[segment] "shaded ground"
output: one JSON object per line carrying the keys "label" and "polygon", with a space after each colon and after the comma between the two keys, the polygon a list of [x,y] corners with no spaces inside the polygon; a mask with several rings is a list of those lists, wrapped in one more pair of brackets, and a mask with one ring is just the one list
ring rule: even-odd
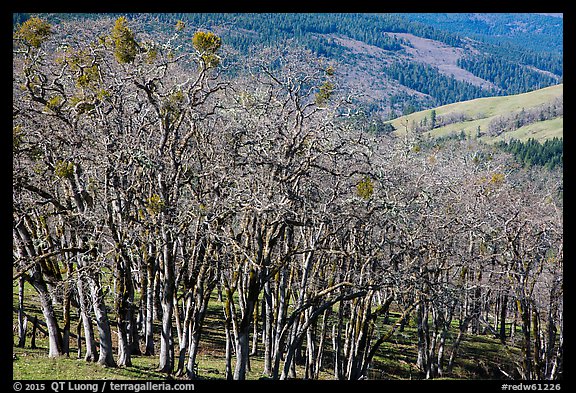
{"label": "shaded ground", "polygon": [[[158,356],[132,356],[132,367],[106,368],[76,358],[76,339],[71,339],[70,356],[53,359],[47,358],[48,348],[46,336],[39,331],[36,339],[37,349],[30,349],[30,336],[24,348],[16,348],[17,337],[13,335],[13,353],[17,356],[13,363],[13,379],[48,380],[132,379],[137,380],[166,379],[166,375],[156,371],[158,364]],[[448,377],[456,379],[504,379],[501,368],[510,373],[519,354],[512,340],[505,347],[496,339],[488,335],[467,335],[463,341],[453,372]],[[423,377],[416,367],[417,355],[417,330],[413,321],[402,331],[397,331],[390,340],[382,344],[369,369],[368,378],[382,380],[402,380],[419,379]],[[209,306],[197,359],[199,379],[225,379],[225,339],[223,326],[222,305],[214,296]],[[262,378],[263,362],[263,346],[259,340],[256,354],[250,356],[250,369],[246,378],[254,380]],[[43,319],[36,294],[27,285],[25,310],[29,316],[36,315],[41,322]],[[321,380],[334,380],[333,354],[331,345],[327,345],[324,354],[324,363],[320,375]],[[380,326],[380,332],[390,329],[398,320],[400,313],[391,312],[389,322]],[[297,364],[297,378],[304,378],[304,359]],[[117,353],[116,328],[112,321],[114,353]],[[447,350],[451,349],[451,344],[455,337],[456,327],[448,337]],[[17,294],[13,298],[13,310],[17,310]],[[62,319],[61,309],[56,309],[58,320]],[[176,362],[178,357],[178,345],[176,341],[175,352]],[[74,312],[72,318],[75,324],[78,317]],[[156,322],[156,331],[159,336],[160,327]],[[17,324],[15,311],[12,323]],[[177,342],[177,333],[174,327],[174,337]],[[327,342],[331,342],[331,337],[327,337]]]}

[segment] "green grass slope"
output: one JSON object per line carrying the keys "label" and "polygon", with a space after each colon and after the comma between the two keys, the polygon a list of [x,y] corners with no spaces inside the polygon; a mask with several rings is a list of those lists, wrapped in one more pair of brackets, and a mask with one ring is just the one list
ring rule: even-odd
{"label": "green grass slope", "polygon": [[[435,108],[437,118],[460,114],[466,119],[431,130],[422,132],[424,136],[436,137],[447,136],[453,134],[458,134],[463,131],[468,135],[475,136],[479,126],[482,133],[480,139],[488,143],[494,143],[503,139],[508,140],[512,138],[522,140],[533,138],[540,141],[556,137],[563,138],[563,115],[555,118],[531,123],[511,131],[504,132],[497,136],[490,136],[486,132],[491,121],[501,116],[511,116],[523,110],[529,110],[552,102],[563,97],[563,83],[545,88],[526,93],[514,95],[482,98],[445,105]],[[429,122],[432,109],[421,111],[397,118],[389,122],[395,129],[394,133],[399,136],[404,135],[407,130],[411,130],[426,118]]]}
{"label": "green grass slope", "polygon": [[[182,377],[170,377],[157,371],[158,363],[158,356],[133,355],[131,367],[104,367],[77,358],[77,342],[73,330],[70,345],[70,355],[57,358],[48,358],[48,343],[45,334],[39,331],[36,338],[36,348],[31,348],[30,326],[26,343],[24,348],[16,347],[17,337],[13,334],[13,347],[12,376],[14,380],[151,380],[186,379]],[[452,372],[444,378],[465,380],[470,379],[495,379],[503,378],[497,367],[511,368],[521,355],[519,347],[521,338],[520,328],[515,326],[515,339],[510,338],[505,346],[490,334],[481,335],[465,334]],[[375,357],[368,374],[370,379],[405,380],[422,378],[416,365],[418,336],[416,323],[412,318],[403,331],[399,331],[390,339],[382,344]],[[223,330],[222,306],[215,294],[209,305],[197,359],[198,367],[198,379],[203,380],[225,380],[225,338]],[[30,320],[35,315],[42,324],[43,319],[38,299],[33,289],[26,283],[25,288],[25,311]],[[259,343],[257,353],[250,357],[250,369],[247,375],[247,380],[259,380],[263,375],[264,363],[262,343]],[[319,380],[334,380],[332,360],[334,356],[329,345],[324,352],[325,360],[324,368],[320,371]],[[395,310],[390,313],[389,319],[386,323],[379,319],[377,329],[387,330],[400,321],[400,313]],[[454,320],[447,338],[447,351],[451,350],[458,331],[458,321]],[[17,287],[13,287],[13,326],[17,325],[17,312],[18,304]],[[304,377],[304,362],[299,362],[295,368],[299,379]],[[75,311],[72,316],[72,328],[77,324],[79,317]],[[59,320],[62,320],[62,308],[57,306],[55,310]],[[157,339],[160,331],[159,321],[155,321]],[[116,334],[113,334],[115,356],[117,352]],[[177,342],[175,352],[176,360],[179,354]],[[112,319],[112,331],[116,331],[115,323]]]}

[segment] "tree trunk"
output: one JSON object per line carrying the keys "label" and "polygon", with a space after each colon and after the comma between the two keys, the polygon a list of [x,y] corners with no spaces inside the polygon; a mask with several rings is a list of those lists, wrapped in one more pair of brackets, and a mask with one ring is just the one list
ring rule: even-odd
{"label": "tree trunk", "polygon": [[85,289],[86,281],[86,276],[83,269],[78,269],[77,274],[76,286],[78,295],[78,301],[80,309],[80,315],[82,323],[86,345],[86,352],[84,359],[89,362],[95,362],[97,359],[97,355],[96,342],[94,338],[94,333],[92,320],[90,312],[88,308]]}
{"label": "tree trunk", "polygon": [[363,362],[369,340],[368,339],[368,320],[370,319],[371,311],[371,306],[370,306],[372,294],[364,298],[357,299],[352,319],[350,323],[349,342],[351,343],[348,355],[347,379],[352,380],[359,380],[362,376]]}
{"label": "tree trunk", "polygon": [[238,341],[236,345],[236,363],[234,371],[234,380],[243,380],[246,378],[247,366],[249,354],[249,324],[247,329],[242,327],[238,334]]}
{"label": "tree trunk", "polygon": [[[337,324],[333,326],[333,334],[332,332],[333,340],[334,364],[334,369],[335,379],[340,380],[344,379],[343,368],[343,360],[341,342],[342,338],[342,334],[344,315],[344,304],[340,303],[338,307],[338,315]],[[336,334],[334,334],[334,330],[336,330]]]}
{"label": "tree trunk", "polygon": [[117,324],[118,346],[118,358],[117,365],[121,367],[131,367],[131,359],[129,346],[128,341],[128,336],[125,322],[124,322],[121,314],[117,316]]}
{"label": "tree trunk", "polygon": [[24,288],[25,280],[24,276],[19,277],[18,302],[19,305],[18,310],[18,342],[17,346],[20,348],[24,348],[26,339],[27,322],[27,318],[24,311]]}
{"label": "tree trunk", "polygon": [[525,376],[525,379],[532,379],[532,348],[530,326],[530,307],[527,301],[523,299],[518,299],[517,302],[518,311],[520,315],[521,319],[521,325],[523,336],[523,340],[522,351],[524,356],[523,363],[523,372]]}
{"label": "tree trunk", "polygon": [[82,329],[82,321],[80,316],[80,319],[77,324],[76,326],[77,344],[77,359],[81,359],[82,357],[82,333],[81,335]]}
{"label": "tree trunk", "polygon": [[131,275],[129,267],[129,263],[124,256],[118,256],[116,263],[116,316],[118,343],[118,355],[117,366],[131,366],[131,355],[128,340],[128,322],[131,318],[129,300],[131,289]]}
{"label": "tree trunk", "polygon": [[132,355],[141,356],[140,341],[140,335],[138,327],[139,309],[134,304],[134,294],[132,294],[132,298],[129,302],[129,306],[127,324],[128,346],[129,353]]}
{"label": "tree trunk", "polygon": [[[189,289],[184,298],[184,319],[182,329],[182,336],[179,347],[179,355],[177,368],[176,372],[176,376],[182,376],[184,372],[186,360],[186,355],[189,345],[190,337],[192,310],[192,294]],[[188,369],[188,374],[191,379],[194,378],[190,376],[190,372]]]}
{"label": "tree trunk", "polygon": [[259,312],[259,304],[260,303],[256,302],[254,308],[253,314],[252,331],[253,329],[252,336],[252,341],[251,345],[250,356],[255,356],[257,355],[258,347],[258,324],[259,320],[258,316]]}
{"label": "tree trunk", "polygon": [[440,338],[438,345],[437,362],[437,374],[440,378],[444,376],[444,353],[447,334],[448,332],[447,328],[444,328],[441,333]]}
{"label": "tree trunk", "polygon": [[280,276],[280,280],[277,291],[277,304],[276,311],[277,315],[275,325],[273,336],[273,350],[272,361],[273,365],[272,370],[272,379],[278,379],[279,375],[280,363],[281,362],[284,348],[284,344],[282,340],[281,333],[285,323],[285,318],[287,306],[286,297],[287,281],[288,273],[286,269],[283,269],[279,272]]}
{"label": "tree trunk", "polygon": [[263,304],[262,308],[264,313],[262,332],[262,338],[264,349],[264,365],[263,374],[269,376],[272,374],[272,359],[273,347],[272,349],[273,341],[273,326],[274,320],[272,295],[269,280],[264,285],[264,289]]}
{"label": "tree trunk", "polygon": [[174,241],[164,227],[162,233],[162,238],[164,243],[162,247],[162,263],[161,296],[160,301],[162,309],[162,322],[160,342],[160,348],[159,371],[171,375],[174,367],[174,345],[172,329],[172,322],[174,302],[175,280],[175,263],[172,248]]}
{"label": "tree trunk", "polygon": [[68,287],[69,284],[66,282],[64,291],[63,306],[63,315],[64,319],[62,333],[63,331],[62,342],[62,354],[69,357],[70,337],[70,328],[71,324],[70,317],[71,297],[71,293]]}
{"label": "tree trunk", "polygon": [[146,264],[147,276],[147,283],[145,297],[145,324],[144,328],[145,332],[145,356],[151,356],[155,355],[154,335],[154,305],[156,301],[155,296],[156,268],[156,260],[151,256],[149,256]]}
{"label": "tree trunk", "polygon": [[231,325],[231,321],[227,318],[224,324],[225,326],[226,343],[225,352],[225,376],[226,380],[233,380],[232,361],[232,351],[234,344],[232,338]]}
{"label": "tree trunk", "polygon": [[153,279],[153,288],[152,286],[154,292],[152,297],[153,301],[152,306],[152,310],[153,320],[158,322],[162,322],[162,307],[161,303],[162,289],[161,273],[159,267],[155,272]]}
{"label": "tree trunk", "polygon": [[[457,337],[453,343],[451,352],[446,370],[447,373],[451,373],[453,368],[454,364],[459,348],[461,341],[466,331],[467,331],[469,322],[471,318],[470,316],[465,316],[463,320],[460,321],[459,326],[459,331]],[[466,310],[466,308],[463,309]]]}
{"label": "tree trunk", "polygon": [[36,343],[36,336],[38,321],[38,319],[35,315],[32,320],[32,333],[30,349],[35,349],[37,348]]}
{"label": "tree trunk", "polygon": [[[43,274],[41,262],[34,265],[29,281],[37,292],[40,299],[42,312],[46,321],[49,339],[49,357],[57,357],[62,355],[62,339],[60,331],[53,307],[51,296]],[[26,254],[30,257],[35,257],[37,253],[35,248],[29,230],[23,221],[16,226],[16,233],[24,246],[19,248],[22,255]]]}
{"label": "tree trunk", "polygon": [[542,379],[542,373],[541,375],[542,367],[541,360],[542,346],[542,342],[540,334],[540,322],[539,313],[536,309],[536,306],[532,312],[532,324],[533,346],[534,350],[533,351],[534,362],[532,379]]}
{"label": "tree trunk", "polygon": [[[559,278],[555,278],[551,287],[549,297],[546,334],[547,347],[545,357],[545,367],[544,378],[551,380],[555,378],[555,366],[557,362],[556,354],[558,330],[562,331],[562,329],[559,312],[559,306],[561,303],[560,282]],[[559,325],[559,329],[557,328],[557,324]]]}
{"label": "tree trunk", "polygon": [[198,377],[197,372],[197,364],[196,360],[197,356],[200,339],[200,335],[201,335],[199,331],[196,331],[191,334],[189,348],[189,352],[187,366],[187,375],[189,379],[195,379]]}
{"label": "tree trunk", "polygon": [[[37,291],[40,299],[42,311],[47,325],[49,345],[49,357],[57,357],[62,355],[62,339],[57,321],[55,315],[50,295],[43,279],[37,278],[39,279],[34,280],[32,284]],[[40,273],[34,273],[34,276],[40,276]]]}
{"label": "tree trunk", "polygon": [[168,294],[165,294],[161,303],[162,305],[162,320],[160,344],[160,355],[158,371],[170,375],[172,374],[174,365],[174,345],[172,329],[172,325],[173,303],[172,296],[167,300]]}
{"label": "tree trunk", "polygon": [[426,379],[430,379],[430,363],[428,358],[429,350],[429,338],[428,315],[427,307],[424,301],[418,305],[416,310],[417,318],[418,347],[418,352],[417,365],[421,372],[425,375]]}
{"label": "tree trunk", "polygon": [[[215,281],[210,281],[205,289],[204,288],[201,283],[198,283],[196,294],[196,298],[192,324],[191,329],[188,363],[187,367],[188,371],[188,376],[191,380],[197,378],[196,361],[203,325],[211,295],[216,283]],[[204,280],[204,275],[203,278],[202,283]]]}
{"label": "tree trunk", "polygon": [[315,374],[312,379],[318,379],[321,370],[323,366],[323,360],[325,341],[327,333],[327,321],[330,314],[330,309],[326,309],[326,310],[323,314],[321,328],[319,333],[320,339],[318,346],[318,350],[316,356],[314,370],[315,368]]}
{"label": "tree trunk", "polygon": [[98,277],[90,276],[89,281],[92,299],[93,309],[95,315],[95,319],[99,334],[100,342],[100,355],[98,361],[98,363],[105,366],[113,367],[117,366],[113,357],[112,339],[110,325],[104,301],[104,295],[101,288]]}
{"label": "tree trunk", "polygon": [[500,312],[500,322],[499,337],[503,345],[506,341],[507,334],[506,333],[506,323],[507,309],[508,297],[507,295],[503,295],[501,299]]}
{"label": "tree trunk", "polygon": [[[315,324],[311,324],[306,330],[306,338],[307,342],[306,347],[306,360],[305,375],[305,379],[314,379],[315,374],[315,353],[316,351],[314,329],[315,331]],[[310,308],[304,314],[306,318],[310,318]]]}
{"label": "tree trunk", "polygon": [[236,347],[236,364],[234,372],[234,380],[245,380],[249,360],[250,344],[249,336],[250,334],[250,323],[253,318],[254,310],[258,299],[259,289],[257,273],[253,270],[251,270],[249,275],[248,290],[248,295],[246,301],[245,308],[238,329],[238,337]]}
{"label": "tree trunk", "polygon": [[178,339],[179,346],[186,345],[186,341],[184,337],[183,338],[184,334],[181,323],[183,316],[183,310],[180,309],[177,295],[175,292],[173,300],[173,313],[176,331],[176,335]]}

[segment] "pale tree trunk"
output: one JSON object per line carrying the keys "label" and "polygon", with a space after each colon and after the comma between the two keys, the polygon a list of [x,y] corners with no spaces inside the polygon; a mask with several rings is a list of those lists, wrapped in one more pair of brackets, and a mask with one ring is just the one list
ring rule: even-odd
{"label": "pale tree trunk", "polygon": [[126,273],[120,265],[122,264],[121,257],[118,255],[116,263],[116,283],[115,288],[116,296],[115,307],[117,328],[118,346],[118,355],[117,366],[131,366],[131,359],[128,341],[128,335],[126,323],[127,317],[125,301],[126,292],[128,291],[126,281]]}
{"label": "pale tree trunk", "polygon": [[77,359],[81,359],[82,357],[82,325],[81,316],[80,319],[76,325],[77,345]]}
{"label": "pale tree trunk", "polygon": [[187,290],[187,292],[184,297],[183,308],[184,306],[184,320],[182,326],[182,334],[179,345],[179,352],[178,363],[176,372],[176,376],[182,376],[184,372],[187,351],[190,344],[190,336],[193,301],[191,290]]}
{"label": "pale tree trunk", "polygon": [[26,339],[27,323],[27,318],[24,311],[24,288],[25,280],[22,275],[19,279],[18,300],[19,298],[18,305],[19,303],[18,312],[18,342],[17,346],[20,348],[24,348]]}
{"label": "pale tree trunk", "polygon": [[346,371],[346,379],[351,380],[357,380],[359,377],[358,372],[363,343],[365,339],[365,331],[367,312],[367,306],[364,301],[364,299],[354,299],[351,318],[347,332],[347,339],[349,343],[348,355]]}
{"label": "pale tree trunk", "polygon": [[88,283],[90,287],[93,309],[100,340],[100,352],[98,362],[100,364],[111,367],[115,367],[116,363],[113,357],[112,338],[110,325],[104,301],[104,297],[97,273],[94,275],[89,275]]}
{"label": "pale tree trunk", "polygon": [[[62,347],[62,351],[65,356],[70,356],[70,345],[71,323],[71,315],[72,287],[73,283],[72,279],[74,272],[74,264],[71,262],[74,258],[74,254],[67,252],[64,255],[67,277],[63,284],[64,287],[62,303],[63,307],[63,328],[62,332],[63,336]],[[61,246],[63,249],[69,246],[63,233],[61,236]]]}
{"label": "pale tree trunk", "polygon": [[[315,373],[315,353],[316,351],[314,329],[315,331],[315,323],[312,323],[306,330],[306,356],[305,379],[314,379]],[[304,314],[306,319],[310,318],[311,311],[309,308]]]}
{"label": "pale tree trunk", "polygon": [[559,328],[559,332],[558,343],[550,373],[550,380],[554,380],[562,378],[563,370],[563,330],[564,332],[563,325],[563,317],[562,313],[559,313],[558,319]]}
{"label": "pale tree trunk", "polygon": [[180,347],[184,344],[185,340],[183,336],[184,335],[181,323],[184,313],[180,308],[179,301],[177,295],[177,289],[175,288],[173,300],[173,309],[174,323],[176,330],[176,335],[178,339],[178,346]]}
{"label": "pale tree trunk", "polygon": [[[72,262],[68,262],[74,260],[74,255],[66,253],[66,255],[67,279],[64,284],[63,307],[64,322],[63,333],[63,352],[66,356],[70,356],[70,346],[71,324],[71,310],[72,294],[74,286],[73,276],[74,272],[74,266]],[[64,247],[64,243],[62,246]]]}
{"label": "pale tree trunk", "polygon": [[264,365],[263,374],[269,377],[272,373],[272,362],[273,328],[274,319],[273,310],[273,303],[271,290],[269,280],[264,285],[264,289],[263,304],[262,308],[264,313],[262,332],[262,339],[264,347]]}
{"label": "pale tree trunk", "polygon": [[164,242],[162,260],[163,268],[162,270],[163,276],[161,281],[162,289],[161,293],[162,319],[160,343],[160,355],[158,371],[171,375],[174,367],[174,345],[172,329],[172,322],[174,301],[173,301],[175,281],[174,270],[175,267],[171,247],[173,244],[165,230],[163,230],[163,238]]}
{"label": "pale tree trunk", "polygon": [[277,291],[277,299],[276,314],[277,314],[273,336],[272,353],[273,351],[272,360],[272,371],[271,375],[272,379],[278,379],[280,365],[284,344],[281,338],[281,332],[285,323],[287,306],[286,295],[288,273],[286,269],[282,269],[279,273],[280,276]]}
{"label": "pale tree trunk", "polygon": [[[63,331],[62,340],[62,352],[64,356],[69,356],[70,330],[71,322],[70,317],[71,297],[71,293],[68,281],[66,281],[64,290],[63,301],[62,300],[63,308],[63,326],[62,333]],[[68,268],[71,269],[71,264],[68,264]],[[69,273],[72,272],[68,269]]]}
{"label": "pale tree trunk", "polygon": [[418,340],[418,351],[417,366],[428,380],[431,376],[431,370],[429,358],[430,341],[428,319],[428,308],[426,302],[424,300],[416,307]]}
{"label": "pale tree trunk", "polygon": [[[56,317],[54,312],[52,300],[39,263],[37,263],[33,268],[29,281],[38,293],[40,299],[42,312],[46,322],[48,332],[49,348],[49,357],[57,357],[62,355],[62,339]],[[17,245],[17,249],[20,254],[33,258],[37,256],[30,234],[24,223],[22,222],[17,224],[15,233],[22,243]]]}
{"label": "pale tree trunk", "polygon": [[118,339],[118,358],[117,365],[121,367],[129,367],[132,365],[131,360],[130,351],[128,342],[127,331],[126,327],[121,315],[120,314],[117,318],[118,333],[117,331]]}
{"label": "pale tree trunk", "polygon": [[377,340],[373,341],[375,332],[374,327],[378,317],[386,315],[395,296],[391,295],[386,297],[375,312],[372,312],[372,301],[374,292],[370,291],[369,294],[359,299],[357,311],[355,312],[357,320],[354,322],[357,330],[349,339],[352,343],[350,349],[348,367],[346,378],[352,380],[359,380],[367,377],[368,369],[372,360],[381,344],[390,338],[402,321],[407,318],[414,305],[411,305],[403,314],[399,323],[395,325],[392,329],[381,334]]}
{"label": "pale tree trunk", "polygon": [[224,301],[223,307],[224,317],[224,325],[226,338],[225,359],[225,372],[226,380],[234,380],[234,373],[232,367],[232,358],[237,340],[236,336],[235,317],[234,302],[233,297],[236,287],[236,282],[232,288],[227,279],[222,274],[222,283],[226,295]]}
{"label": "pale tree trunk", "polygon": [[438,344],[437,363],[437,374],[440,378],[444,376],[444,357],[446,340],[448,332],[448,330],[444,328],[440,334],[440,339]]}
{"label": "pale tree trunk", "polygon": [[435,357],[435,363],[433,373],[433,377],[443,377],[445,370],[444,365],[446,340],[451,327],[452,320],[457,301],[456,299],[452,299],[450,303],[439,306],[435,313],[435,317],[436,343],[437,353]]}
{"label": "pale tree trunk", "polygon": [[295,367],[295,362],[294,358],[297,353],[297,347],[296,342],[303,339],[298,337],[299,325],[306,322],[302,321],[305,316],[307,308],[302,308],[307,299],[308,285],[310,273],[313,266],[313,252],[308,252],[303,255],[301,279],[297,288],[299,291],[298,299],[295,305],[296,309],[302,309],[302,315],[297,318],[292,318],[296,315],[292,314],[289,326],[284,326],[283,329],[287,327],[289,332],[288,339],[288,354],[286,355],[285,364],[280,379],[292,378],[296,378]]}
{"label": "pale tree trunk", "polygon": [[118,366],[123,366],[128,367],[132,365],[131,358],[131,351],[129,343],[129,327],[132,316],[130,305],[131,303],[130,298],[133,298],[132,294],[131,271],[128,260],[123,256],[119,256],[118,259],[116,269],[118,275],[116,293],[117,298],[116,311],[116,317],[118,336],[118,358],[117,362]]}
{"label": "pale tree trunk", "polygon": [[42,311],[47,325],[49,345],[49,357],[58,357],[62,355],[62,338],[60,334],[59,327],[57,322],[49,293],[45,283],[44,284],[43,280],[34,282],[33,285],[38,292],[40,299]]}
{"label": "pale tree trunk", "polygon": [[197,363],[196,361],[200,339],[200,332],[196,331],[193,331],[190,337],[189,350],[187,365],[187,375],[189,379],[195,379],[198,377],[197,372]]}
{"label": "pale tree trunk", "polygon": [[[79,276],[79,279],[87,278],[86,283],[89,288],[93,312],[94,312],[96,325],[99,333],[100,345],[100,351],[98,361],[99,364],[109,367],[116,367],[116,363],[113,357],[112,338],[110,325],[104,300],[104,294],[100,282],[100,273],[94,270],[98,269],[90,265],[90,262],[83,262],[83,274]],[[96,258],[95,251],[91,252],[91,261],[94,262]],[[91,323],[87,317],[84,321],[84,324]]]}
{"label": "pale tree trunk", "polygon": [[86,278],[82,268],[79,268],[77,272],[76,286],[78,295],[79,308],[86,345],[86,353],[84,357],[85,361],[93,362],[97,360],[97,353],[96,342],[94,338],[93,322],[87,304],[85,289]]}
{"label": "pale tree trunk", "polygon": [[155,355],[154,335],[154,315],[155,293],[155,278],[157,274],[156,261],[152,254],[153,250],[149,249],[146,260],[147,282],[145,294],[145,319],[144,323],[145,339],[145,355],[150,356]]}
{"label": "pale tree trunk", "polygon": [[[271,370],[270,375],[272,379],[278,379],[280,370],[280,364],[284,349],[284,343],[281,332],[285,324],[291,289],[290,283],[292,274],[294,270],[293,266],[288,264],[281,267],[275,278],[276,283],[274,297],[272,300],[273,309],[270,309],[270,317],[267,313],[267,319],[272,319],[272,326],[270,326],[271,334],[270,340],[271,344]],[[287,255],[294,242],[294,230],[292,226],[287,226],[284,235],[284,251]]]}
{"label": "pale tree trunk", "polygon": [[163,299],[167,296],[166,291],[163,297],[162,303],[162,320],[160,344],[160,355],[158,371],[171,375],[173,371],[174,363],[174,344],[172,330],[173,301],[171,296],[169,300]]}

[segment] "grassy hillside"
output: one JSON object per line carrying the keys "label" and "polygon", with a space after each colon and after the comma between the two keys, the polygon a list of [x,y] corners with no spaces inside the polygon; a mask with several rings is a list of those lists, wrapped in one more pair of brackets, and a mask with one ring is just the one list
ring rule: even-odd
{"label": "grassy hillside", "polygon": [[[493,143],[503,139],[508,140],[512,138],[523,140],[531,138],[541,141],[555,137],[563,138],[563,115],[553,118],[528,124],[513,130],[504,132],[497,136],[488,133],[490,123],[499,117],[511,118],[523,111],[531,111],[563,98],[563,83],[530,92],[516,95],[481,98],[472,100],[455,103],[435,108],[436,118],[462,117],[460,121],[440,126],[428,131],[421,131],[424,136],[436,137],[447,136],[451,134],[457,134],[463,131],[467,135],[475,137],[479,126],[481,133],[480,139],[488,143]],[[432,110],[425,110],[397,118],[389,122],[395,129],[395,135],[402,135],[408,130],[412,131],[417,129],[422,122],[430,124]]]}

